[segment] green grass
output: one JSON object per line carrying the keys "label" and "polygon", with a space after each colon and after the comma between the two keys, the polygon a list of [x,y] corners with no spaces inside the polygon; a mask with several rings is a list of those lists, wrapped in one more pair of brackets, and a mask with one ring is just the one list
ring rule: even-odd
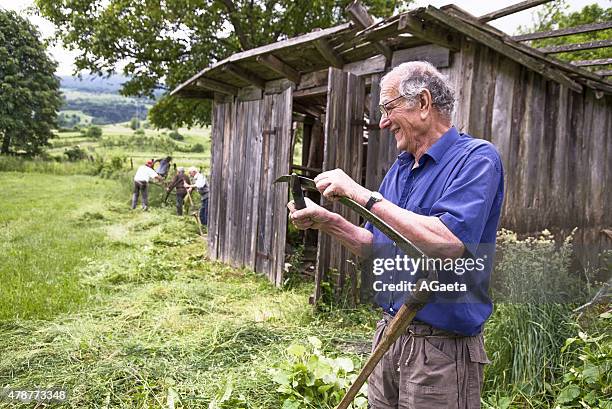
{"label": "green grass", "polygon": [[[208,169],[211,155],[210,128],[195,128],[191,129],[181,128],[177,131],[185,137],[184,141],[174,141],[178,146],[188,147],[198,143],[204,145],[204,152],[198,153],[174,151],[170,152],[160,149],[151,149],[129,148],[128,144],[134,133],[127,122],[100,126],[103,132],[103,137],[117,137],[126,140],[126,146],[110,147],[101,146],[100,140],[95,140],[84,136],[79,132],[66,132],[56,133],[56,137],[50,140],[50,147],[46,152],[53,157],[65,158],[64,150],[77,144],[91,155],[97,155],[107,158],[114,156],[132,159],[135,167],[150,158],[161,158],[169,155],[173,157],[176,165],[185,167],[194,166]],[[146,136],[159,136],[168,134],[169,130],[143,129]]]}
{"label": "green grass", "polygon": [[[206,259],[204,241],[196,235],[194,219],[174,217],[172,208],[153,208],[150,212],[128,211],[126,191],[118,182],[83,176],[64,176],[0,173],[0,182],[11,190],[2,200],[3,268],[0,279],[12,285],[15,301],[0,303],[0,385],[15,387],[54,385],[69,390],[69,402],[52,407],[89,408],[167,408],[169,396],[173,397],[177,408],[202,408],[231,382],[236,396],[243,394],[251,408],[279,408],[279,400],[268,374],[268,369],[284,359],[284,350],[292,342],[314,334],[324,340],[326,350],[347,352],[360,355],[367,351],[376,318],[372,312],[359,310],[322,316],[315,314],[307,302],[313,286],[308,284],[289,291],[276,290],[266,279],[246,270],[236,269]],[[20,185],[36,180],[36,189],[26,189]],[[23,254],[13,261],[9,255]]]}

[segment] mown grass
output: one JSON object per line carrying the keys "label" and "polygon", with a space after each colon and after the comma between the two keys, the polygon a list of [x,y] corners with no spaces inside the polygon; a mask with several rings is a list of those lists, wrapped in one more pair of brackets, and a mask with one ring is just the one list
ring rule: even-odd
{"label": "mown grass", "polygon": [[[169,396],[176,407],[193,408],[208,407],[208,402],[231,382],[236,395],[244,395],[252,408],[278,408],[280,404],[267,370],[283,359],[283,352],[291,342],[315,335],[324,340],[328,350],[351,350],[356,354],[366,353],[376,317],[367,310],[321,316],[315,314],[307,302],[312,286],[305,285],[290,291],[281,291],[249,271],[229,267],[206,259],[204,243],[191,219],[174,217],[171,208],[154,208],[151,212],[127,211],[127,202],[117,182],[101,180],[80,176],[22,175],[0,173],[3,184],[16,185],[36,177],[40,200],[31,201],[32,191],[15,188],[11,191],[10,231],[13,237],[37,234],[41,239],[25,249],[30,253],[37,251],[47,263],[39,265],[41,274],[33,276],[25,264],[15,262],[10,273],[22,296],[40,302],[45,308],[29,310],[29,314],[16,313],[13,305],[2,305],[0,324],[0,384],[13,387],[54,386],[69,390],[69,402],[54,407],[131,408],[168,407]],[[43,284],[56,275],[68,278],[50,290],[28,293],[33,286]],[[65,302],[45,305],[45,301],[67,288],[80,297],[66,297]],[[56,237],[58,242],[75,241],[74,247],[53,246]],[[5,242],[8,250],[19,248],[18,242]],[[30,207],[33,213],[21,213],[18,209]],[[58,226],[44,229],[45,222]],[[57,192],[57,204],[50,197]]]}

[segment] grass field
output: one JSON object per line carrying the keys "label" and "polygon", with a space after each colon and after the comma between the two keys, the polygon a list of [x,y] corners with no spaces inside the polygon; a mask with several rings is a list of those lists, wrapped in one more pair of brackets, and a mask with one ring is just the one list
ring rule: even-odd
{"label": "grass field", "polygon": [[[173,157],[177,166],[196,166],[207,170],[210,162],[210,128],[181,128],[177,130],[185,139],[181,141],[172,141],[179,147],[186,149],[196,144],[201,144],[204,152],[183,152],[162,147],[148,146],[144,148],[129,146],[131,139],[135,136],[134,130],[130,128],[129,123],[121,123],[100,126],[103,132],[102,139],[96,139],[88,137],[77,131],[64,132],[56,133],[56,137],[50,140],[51,147],[46,151],[49,155],[66,159],[65,150],[76,145],[84,149],[89,155],[109,158],[114,156],[125,158],[133,161],[135,167],[150,158],[161,158],[169,155]],[[147,129],[141,128],[146,137],[157,138],[166,138],[170,131],[164,130]],[[125,142],[125,146],[103,146],[103,138],[116,138]]]}
{"label": "grass field", "polygon": [[[0,172],[0,183],[9,190],[0,198],[2,239],[0,279],[3,283],[0,301],[0,385],[14,387],[53,386],[68,389],[69,402],[52,407],[91,408],[208,408],[212,399],[232,387],[232,396],[244,395],[249,408],[280,408],[280,403],[267,370],[283,359],[285,349],[293,341],[315,335],[323,339],[326,350],[341,350],[346,354],[366,351],[376,318],[373,313],[359,310],[330,317],[316,315],[308,304],[311,285],[283,291],[272,287],[266,279],[244,270],[234,269],[205,259],[205,246],[192,219],[174,216],[172,207],[154,208],[149,212],[128,210],[128,192],[116,181],[77,175],[61,176],[29,173],[25,175]],[[36,190],[22,188],[27,181],[36,180]],[[0,402],[0,407],[13,407],[6,403]]]}

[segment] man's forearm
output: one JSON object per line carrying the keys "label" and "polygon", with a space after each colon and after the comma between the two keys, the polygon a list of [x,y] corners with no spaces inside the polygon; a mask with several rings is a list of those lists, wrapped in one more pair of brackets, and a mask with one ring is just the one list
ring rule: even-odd
{"label": "man's forearm", "polygon": [[338,240],[353,253],[359,256],[363,256],[372,243],[372,233],[366,229],[355,225],[336,213],[333,213],[331,220],[320,230],[332,236]]}
{"label": "man's forearm", "polygon": [[446,227],[438,217],[420,215],[402,208],[387,200],[384,200],[373,205],[372,212],[383,220],[405,237],[416,245],[426,254],[431,257],[460,257],[463,253],[464,247],[460,240]]}

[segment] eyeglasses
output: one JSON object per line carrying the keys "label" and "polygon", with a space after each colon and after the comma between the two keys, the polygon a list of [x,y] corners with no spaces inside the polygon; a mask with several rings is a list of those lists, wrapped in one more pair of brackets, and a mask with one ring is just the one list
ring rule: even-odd
{"label": "eyeglasses", "polygon": [[387,105],[401,98],[404,98],[404,95],[400,94],[401,95],[396,98],[391,100],[383,104],[379,104],[379,109],[383,117],[388,117],[390,113],[391,110],[396,107],[388,108]]}

